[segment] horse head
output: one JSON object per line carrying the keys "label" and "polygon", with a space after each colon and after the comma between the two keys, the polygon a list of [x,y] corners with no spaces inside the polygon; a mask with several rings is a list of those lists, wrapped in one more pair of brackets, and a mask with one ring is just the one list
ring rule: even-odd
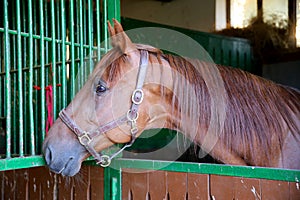
{"label": "horse head", "polygon": [[[94,156],[97,163],[104,166],[109,164],[110,160],[124,149],[125,147],[130,146],[146,127],[155,127],[157,123],[161,123],[161,118],[156,116],[162,116],[165,120],[164,109],[148,109],[150,104],[156,104],[163,105],[164,99],[159,98],[154,85],[145,85],[145,81],[148,69],[149,61],[149,53],[160,54],[159,50],[149,46],[133,44],[123,30],[122,26],[114,19],[114,28],[108,24],[113,49],[108,52],[95,67],[93,72],[82,88],[68,106],[61,111],[58,118],[49,131],[43,145],[43,150],[46,162],[49,167],[53,172],[68,176],[72,176],[78,173],[82,162],[90,155]],[[121,150],[110,156],[103,155],[99,152],[117,143],[122,143],[126,144]],[[160,72],[151,70],[152,76],[162,78]],[[156,60],[158,63],[163,64],[162,61]],[[155,111],[155,119],[152,117]]]}

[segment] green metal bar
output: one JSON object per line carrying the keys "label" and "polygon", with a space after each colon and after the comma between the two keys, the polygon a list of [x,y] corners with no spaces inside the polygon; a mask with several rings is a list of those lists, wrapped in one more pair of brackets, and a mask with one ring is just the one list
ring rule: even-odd
{"label": "green metal bar", "polygon": [[[81,5],[82,7],[83,13],[82,17],[83,15],[83,21],[82,26],[84,35],[83,33],[83,43],[86,44],[87,44],[87,32],[88,32],[87,28],[86,24],[87,26],[87,16],[86,12],[87,10],[86,6],[86,2],[87,1],[83,0],[83,4]],[[84,50],[84,56],[88,55],[87,54],[87,52],[85,48]]]}
{"label": "green metal bar", "polygon": [[[48,3],[49,2],[45,1],[44,8],[44,36],[47,37],[49,36],[48,25],[48,19],[49,21],[48,14]],[[47,41],[45,41],[45,63],[48,63],[49,59],[49,47],[48,47],[49,45]],[[46,75],[46,79],[47,78],[50,76]]]}
{"label": "green metal bar", "polygon": [[70,14],[70,37],[71,47],[70,52],[71,56],[70,75],[70,94],[71,98],[69,99],[73,99],[75,95],[75,49],[74,28],[74,5],[73,1],[70,1],[70,6],[69,10]]}
{"label": "green metal bar", "polygon": [[107,52],[109,47],[109,41],[107,40],[108,38],[108,27],[107,23],[108,19],[107,8],[107,0],[104,0],[103,2],[104,12],[103,10],[104,15],[103,13],[104,17],[104,41],[105,41],[104,46],[105,52]]}
{"label": "green metal bar", "polygon": [[[0,99],[2,99],[2,102],[0,104],[0,119],[4,120],[5,104],[6,104],[5,102],[5,98],[4,94],[5,86],[4,81],[5,73],[4,68],[5,70],[5,66],[1,64],[4,64],[1,60],[0,64],[0,74],[1,72],[0,77]],[[4,60],[4,55],[2,49],[5,47],[1,46],[0,49],[0,58]],[[3,34],[0,34],[0,42],[1,40],[3,45],[4,44],[3,40],[4,42]]]}
{"label": "green metal bar", "polygon": [[[23,109],[24,117],[23,123],[24,125],[24,129],[23,129],[25,134],[23,135],[24,141],[24,151],[26,155],[28,151],[28,134],[26,134],[28,131],[28,125],[29,127],[28,118],[28,114],[27,116],[28,110],[28,99],[26,98],[27,96],[28,90],[27,92],[28,85],[28,81],[27,76],[28,78],[28,73],[25,71],[23,71],[23,90],[24,98],[23,96],[24,103],[23,101],[24,107],[24,111]],[[22,30],[19,32],[23,31],[25,32],[27,31],[26,26],[26,19],[27,21],[25,6],[26,8],[24,1],[21,1],[21,10]],[[22,68],[26,66],[27,62],[27,38],[22,37],[22,51],[26,53],[22,53],[22,63],[24,63]]]}
{"label": "green metal bar", "polygon": [[[39,130],[40,120],[39,112],[40,114],[39,105],[39,91],[35,90],[32,91],[34,91],[33,96],[34,103],[33,103],[35,111],[33,114],[34,116],[35,121],[34,126],[34,130]],[[34,24],[37,24],[37,7],[38,1],[32,1],[32,13],[34,13],[32,16],[33,21],[32,22],[32,26],[33,35],[36,35],[37,33],[37,26],[34,26]],[[34,38],[33,41],[33,66],[39,65],[38,64],[38,48],[39,44],[37,39]],[[33,69],[32,73],[33,75],[33,83],[37,85],[39,85],[38,78],[38,69]],[[39,134],[34,134],[34,139],[36,142],[35,153],[39,152],[38,146],[39,142]]]}
{"label": "green metal bar", "polygon": [[[8,30],[8,33],[11,35],[17,35],[17,31],[15,30]],[[28,37],[28,38],[30,37],[29,33],[21,32],[21,36],[24,37]],[[51,42],[52,42],[52,36],[51,38],[49,37],[45,37],[44,35],[44,41]],[[33,39],[37,39],[39,40],[41,38],[40,35],[33,34]],[[58,44],[62,44],[62,40],[56,39],[55,38],[55,42]],[[82,47],[88,49],[89,47],[89,45],[83,44]],[[74,43],[75,48],[76,47],[80,47],[80,43]],[[65,41],[66,46],[67,45],[71,45],[71,42],[69,41]],[[0,28],[0,32],[3,32],[4,34],[4,28]],[[97,50],[97,47],[93,47],[92,46],[93,50]],[[105,52],[105,50],[106,49],[102,48],[101,51]]]}
{"label": "green metal bar", "polygon": [[45,166],[45,162],[43,156],[32,156],[28,157],[5,159],[0,159],[0,171],[4,171],[14,169],[22,169],[32,167]]}
{"label": "green metal bar", "polygon": [[22,57],[21,52],[22,54],[21,41],[21,33],[20,35],[21,29],[21,19],[20,4],[20,0],[17,0],[16,3],[17,26],[17,33],[18,31],[17,38],[17,56],[18,76],[18,109],[19,117],[18,115],[19,121],[18,119],[19,131],[19,154],[21,157],[24,156],[24,140],[23,133],[24,127],[23,120],[23,90],[22,64]]}
{"label": "green metal bar", "polygon": [[248,166],[237,166],[218,164],[194,163],[183,162],[161,161],[149,160],[145,160],[125,159],[119,158],[112,161],[111,166],[112,168],[117,169],[127,168],[134,169],[159,170],[167,171],[184,172],[202,174],[211,174],[227,176],[231,176],[249,178],[254,178],[274,180],[294,182],[299,182],[300,178],[300,170],[296,170],[273,168],[254,167]]}
{"label": "green metal bar", "polygon": [[43,0],[40,0],[39,3],[40,21],[40,63],[41,67],[40,72],[40,83],[41,91],[40,89],[41,95],[41,99],[40,97],[41,103],[40,101],[41,107],[41,117],[40,115],[41,123],[41,135],[40,142],[44,141],[46,124],[45,121],[45,113],[46,115],[45,106],[46,106],[45,103],[45,52],[44,54],[45,49],[44,32],[44,24],[43,5]]}
{"label": "green metal bar", "polygon": [[[37,19],[37,1],[33,1],[33,14],[34,12],[33,19],[33,31],[34,35],[37,35],[37,26],[34,25],[37,24],[38,24]],[[39,58],[38,54],[39,50],[38,52],[38,41],[36,40],[34,40],[34,65],[38,65],[38,56]]]}
{"label": "green metal bar", "polygon": [[120,1],[118,0],[108,0],[108,8],[107,6],[108,14],[108,19],[111,20],[114,18],[115,19],[119,21],[120,21]]}
{"label": "green metal bar", "polygon": [[[61,24],[60,1],[55,1],[56,15],[56,36],[60,41],[61,39]],[[57,88],[57,101],[58,109],[59,111],[62,107],[63,109],[62,102],[62,87],[58,87],[60,88]],[[62,48],[61,45],[57,45],[56,48],[56,57],[57,61],[63,62],[61,59],[62,50],[60,49]],[[62,84],[61,74],[62,74],[61,70],[61,66],[57,66],[57,78],[58,83]],[[60,42],[59,44],[61,44]]]}
{"label": "green metal bar", "polygon": [[[35,65],[37,66],[33,66],[34,71],[35,70],[39,70],[41,66],[39,65]],[[10,70],[10,73],[13,74],[17,74],[18,72],[18,70],[14,69],[16,70]],[[29,71],[29,67],[25,67],[24,66],[23,71]],[[44,64],[46,68],[47,66],[48,68],[53,64],[49,63],[48,64]],[[56,62],[56,65],[61,66],[62,64],[62,62]],[[79,63],[80,61],[79,59],[75,59],[75,63]],[[70,64],[71,62],[70,60],[65,62],[66,64]],[[0,72],[0,75],[5,75],[5,72]],[[87,61],[88,59],[89,58],[85,58],[84,61]],[[96,59],[96,57],[93,57],[93,59]]]}
{"label": "green metal bar", "polygon": [[92,3],[94,3],[90,0],[88,0],[88,37],[89,53],[89,71],[90,73],[93,69],[93,62],[92,58],[93,54],[93,49],[92,51],[93,47],[93,7]]}
{"label": "green metal bar", "polygon": [[[18,78],[17,79],[18,74],[19,73],[15,74],[11,74],[12,76],[12,83],[11,87],[12,91],[12,141],[11,139],[12,147],[12,154],[17,154],[18,140],[18,122],[17,124],[18,118],[17,120],[18,114],[18,108],[17,110],[18,105],[17,98]],[[17,46],[17,42],[16,38],[18,33],[15,35],[11,36],[11,49],[10,56],[11,62],[12,60],[11,67],[12,69],[16,70],[18,69],[17,56],[16,54],[17,50],[16,51]],[[12,28],[16,30],[16,17],[17,16],[13,15],[11,24]],[[15,4],[11,4],[11,11],[15,12],[16,8],[16,4],[14,3]]]}
{"label": "green metal bar", "polygon": [[28,52],[29,59],[28,57],[29,63],[28,62],[29,68],[29,86],[28,93],[29,115],[29,125],[30,145],[30,153],[31,155],[35,155],[35,145],[34,126],[34,119],[33,112],[34,114],[33,107],[33,55],[31,51],[33,50],[33,30],[32,25],[33,27],[32,14],[32,0],[29,0],[28,3],[28,20],[29,42],[29,54]]}
{"label": "green metal bar", "polygon": [[[101,23],[100,14],[100,1],[96,1],[96,20],[97,42],[97,60],[98,62],[101,58],[101,50],[100,52],[101,46],[100,46],[101,44],[101,26],[100,21]],[[104,23],[106,23],[105,21]]]}
{"label": "green metal bar", "polygon": [[[37,66],[33,66],[34,71],[35,70],[39,70],[41,66],[39,65],[35,65]],[[19,71],[15,69],[16,70],[10,70],[11,75],[12,74],[15,74]],[[23,71],[29,71],[29,67],[25,67],[24,66]],[[53,64],[47,63],[49,64],[45,64],[44,63],[45,67],[49,67]],[[56,62],[56,65],[61,66],[62,64],[62,62]],[[79,59],[75,59],[75,63],[79,63],[80,61]],[[66,64],[70,64],[72,62],[70,61],[66,61]],[[0,72],[0,75],[5,75],[5,72]],[[84,61],[87,61],[88,59],[89,58],[85,58]],[[96,59],[96,57],[93,57],[93,59]]]}
{"label": "green metal bar", "polygon": [[[57,34],[56,34],[59,39],[61,39],[60,24],[60,20],[61,22],[60,18],[61,14],[60,13],[60,6],[59,1],[56,1],[56,21],[57,19],[56,28]],[[61,60],[61,45],[58,45],[57,48],[57,60]]]}
{"label": "green metal bar", "polygon": [[[28,20],[26,16],[27,12],[26,11],[26,5],[24,1],[21,1],[22,5],[22,15],[23,23],[22,21],[23,25],[23,30],[21,30],[20,35],[22,32],[26,32],[27,28],[26,30],[26,24],[27,26],[26,21]],[[23,51],[23,52],[27,52],[27,38],[26,38],[21,35],[23,39],[23,45],[22,43]],[[24,66],[26,66],[27,62],[27,53],[24,53],[23,56],[22,60],[23,59]]]}
{"label": "green metal bar", "polygon": [[4,10],[4,42],[5,50],[4,48],[5,55],[4,53],[5,69],[5,83],[6,91],[5,89],[6,105],[6,111],[5,115],[6,119],[6,158],[10,158],[11,156],[11,80],[10,71],[11,67],[10,58],[10,44],[8,31],[9,27],[8,20],[8,4],[7,0],[4,0],[4,6],[3,4]]}
{"label": "green metal bar", "polygon": [[61,30],[62,48],[62,64],[61,68],[62,72],[62,107],[66,107],[67,101],[67,88],[66,71],[67,73],[66,66],[66,42],[65,44],[66,38],[66,33],[65,16],[65,1],[60,1],[61,17]]}
{"label": "green metal bar", "polygon": [[51,6],[50,4],[51,10],[51,22],[52,20],[51,27],[52,36],[51,40],[52,50],[51,48],[52,61],[51,59],[52,65],[52,79],[53,91],[52,89],[53,95],[53,116],[55,120],[57,117],[57,94],[56,83],[57,85],[56,78],[56,68],[57,70],[56,61],[56,44],[55,39],[56,35],[55,24],[55,0],[51,0]]}
{"label": "green metal bar", "polygon": [[28,124],[28,119],[27,115],[28,111],[28,102],[26,96],[27,95],[28,81],[27,82],[28,72],[26,71],[22,71],[22,75],[23,79],[22,78],[23,84],[22,82],[23,90],[24,90],[23,93],[24,94],[23,101],[24,107],[23,105],[23,109],[24,117],[23,115],[24,120],[23,121],[24,127],[23,132],[26,134],[23,134],[24,145],[23,147],[25,156],[27,153],[28,155],[28,141],[29,141],[27,136]]}
{"label": "green metal bar", "polygon": [[83,68],[84,62],[83,64],[84,58],[83,45],[84,41],[83,34],[83,19],[82,4],[83,6],[82,0],[79,0],[79,31],[80,39],[79,41],[80,45],[79,50],[80,57],[79,55],[80,62],[80,66],[79,64],[80,70],[79,68],[80,72],[80,78],[79,85],[82,86],[83,84],[83,76],[84,76],[83,72]]}
{"label": "green metal bar", "polygon": [[122,185],[121,187],[122,181],[121,170],[119,169],[114,169],[109,167],[104,169],[104,200],[117,200],[122,199]]}

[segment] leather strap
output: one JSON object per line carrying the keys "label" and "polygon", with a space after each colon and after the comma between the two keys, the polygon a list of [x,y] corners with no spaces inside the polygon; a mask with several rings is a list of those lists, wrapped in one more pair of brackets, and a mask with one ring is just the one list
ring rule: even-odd
{"label": "leather strap", "polygon": [[[101,126],[94,131],[90,133],[82,130],[68,115],[64,109],[60,111],[59,116],[60,118],[67,126],[77,137],[81,145],[83,145],[86,149],[95,159],[97,163],[104,167],[109,166],[111,159],[115,157],[120,153],[126,148],[131,146],[134,143],[138,129],[136,125],[136,121],[138,118],[138,111],[139,105],[143,102],[144,94],[142,90],[147,72],[148,60],[149,54],[148,56],[148,51],[144,50],[140,50],[140,63],[139,70],[137,78],[136,88],[133,93],[131,98],[132,104],[128,112],[123,116],[116,120],[111,121],[106,124]],[[91,144],[91,142],[94,138],[111,130],[127,122],[131,123],[131,132],[130,130],[131,141],[126,144],[114,154],[110,156],[102,155],[101,152],[98,153]]]}

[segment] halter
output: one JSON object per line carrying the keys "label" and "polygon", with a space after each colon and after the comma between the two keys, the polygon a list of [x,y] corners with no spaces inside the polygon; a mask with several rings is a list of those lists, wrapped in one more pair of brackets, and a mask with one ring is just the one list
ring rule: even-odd
{"label": "halter", "polygon": [[[148,51],[141,50],[140,63],[138,75],[137,80],[136,88],[133,92],[131,99],[132,103],[130,108],[126,114],[119,118],[115,120],[109,122],[99,127],[93,132],[88,132],[81,129],[68,115],[64,109],[60,111],[59,116],[62,121],[68,126],[77,137],[81,145],[85,147],[85,148],[95,159],[97,164],[101,165],[102,167],[106,167],[110,165],[112,159],[122,152],[125,148],[129,147],[134,143],[138,129],[136,122],[139,116],[138,113],[138,106],[142,103],[144,95],[142,89],[144,82],[147,70],[148,60]],[[116,152],[110,156],[104,155],[100,152],[96,152],[95,148],[91,144],[92,140],[96,137],[107,132],[108,131],[113,129],[124,123],[130,123],[131,127],[130,132],[131,140],[127,143],[120,149]]]}

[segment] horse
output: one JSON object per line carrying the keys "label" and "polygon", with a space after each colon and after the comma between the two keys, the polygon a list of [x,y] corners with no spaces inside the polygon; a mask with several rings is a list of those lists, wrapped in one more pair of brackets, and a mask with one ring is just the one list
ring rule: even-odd
{"label": "horse", "polygon": [[[119,22],[114,20],[114,27],[108,21],[108,28],[111,39],[112,49],[98,62],[89,78],[68,106],[61,111],[58,118],[51,127],[43,144],[43,151],[46,162],[51,171],[66,176],[73,176],[79,172],[82,163],[88,156],[93,156],[97,164],[106,167],[115,156],[134,143],[135,139],[140,136],[143,131],[156,128],[164,128],[174,130],[187,137],[215,159],[224,164],[295,169],[300,169],[300,92],[293,88],[277,84],[271,81],[238,69],[219,65],[214,65],[206,61],[201,61],[163,53],[160,49],[148,45],[132,43]],[[125,144],[117,152],[110,156],[102,155],[101,151],[115,144]]]}

